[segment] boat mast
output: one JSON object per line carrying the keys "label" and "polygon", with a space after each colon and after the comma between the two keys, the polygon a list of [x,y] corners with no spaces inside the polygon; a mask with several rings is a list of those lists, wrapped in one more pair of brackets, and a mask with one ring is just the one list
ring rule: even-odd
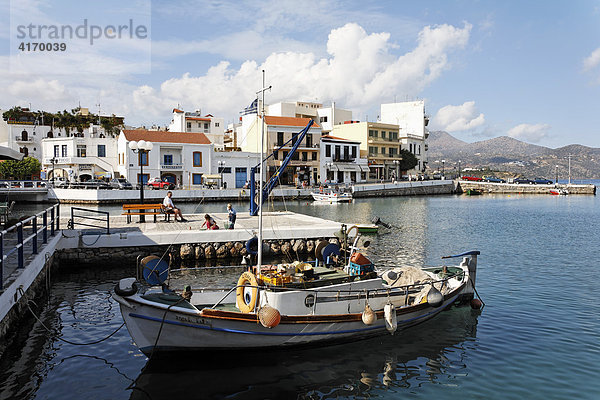
{"label": "boat mast", "polygon": [[259,212],[258,243],[257,266],[260,270],[262,263],[262,251],[263,229],[263,210],[262,206],[263,202],[264,172],[264,138],[265,116],[264,99],[265,91],[270,90],[272,86],[266,87],[265,84],[265,71],[262,69],[262,89],[256,93],[258,96],[259,92],[262,96],[261,109],[261,124],[260,157],[261,162],[260,167],[259,190],[259,205],[260,203]]}

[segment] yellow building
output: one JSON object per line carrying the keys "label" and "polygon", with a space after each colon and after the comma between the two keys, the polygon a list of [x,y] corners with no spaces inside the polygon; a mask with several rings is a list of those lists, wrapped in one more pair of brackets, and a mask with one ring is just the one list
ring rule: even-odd
{"label": "yellow building", "polygon": [[400,157],[401,141],[398,125],[375,122],[353,122],[333,126],[332,135],[358,142],[360,142],[360,156],[368,158],[368,163],[370,170],[369,179],[384,180],[398,178],[402,171],[399,171],[398,165],[402,158]]}
{"label": "yellow building", "polygon": [[[296,134],[306,127],[310,119],[306,118],[270,116],[265,116],[265,138],[264,147],[265,155],[274,154],[267,160],[267,178],[273,175],[293,146],[293,142],[286,143]],[[305,181],[309,184],[314,184],[319,181],[319,146],[321,134],[321,128],[317,123],[313,123],[287,167],[280,176],[280,183],[286,185],[298,185]],[[242,150],[249,152],[260,152],[261,119],[257,117],[249,128],[242,144]]]}

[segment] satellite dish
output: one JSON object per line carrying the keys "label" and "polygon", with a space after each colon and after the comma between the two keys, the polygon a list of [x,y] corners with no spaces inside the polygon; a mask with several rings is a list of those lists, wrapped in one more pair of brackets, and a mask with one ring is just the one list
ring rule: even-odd
{"label": "satellite dish", "polygon": [[141,260],[142,272],[143,277],[149,285],[154,286],[162,285],[168,277],[169,271],[169,266],[167,261],[158,257],[154,255],[145,257]]}

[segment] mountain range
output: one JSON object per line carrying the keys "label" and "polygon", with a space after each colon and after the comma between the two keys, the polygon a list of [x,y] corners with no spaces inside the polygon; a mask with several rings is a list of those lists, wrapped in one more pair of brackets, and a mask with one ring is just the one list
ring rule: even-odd
{"label": "mountain range", "polygon": [[[554,179],[558,173],[560,179],[566,179],[568,175],[568,156],[571,155],[571,178],[576,179],[587,179],[600,178],[600,148],[595,148],[574,144],[554,149],[528,143],[506,136],[502,136],[478,142],[468,143],[458,139],[444,131],[431,131],[428,141],[428,151],[429,167],[433,169],[457,170],[459,162],[461,170],[468,168],[487,168],[497,171],[504,171],[529,177],[543,177]],[[443,167],[441,160],[445,160]]]}

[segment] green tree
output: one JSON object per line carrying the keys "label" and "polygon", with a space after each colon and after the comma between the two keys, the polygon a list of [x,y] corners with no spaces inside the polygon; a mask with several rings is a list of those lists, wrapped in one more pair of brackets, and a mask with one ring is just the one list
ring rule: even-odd
{"label": "green tree", "polygon": [[418,163],[418,160],[415,155],[411,152],[407,150],[403,149],[400,150],[400,155],[402,159],[399,164],[399,167],[400,171],[407,171],[414,168]]}
{"label": "green tree", "polygon": [[11,178],[20,179],[31,179],[32,175],[38,175],[41,169],[41,165],[40,161],[33,157],[25,157],[22,161],[8,160],[0,162],[0,175],[5,179]]}

